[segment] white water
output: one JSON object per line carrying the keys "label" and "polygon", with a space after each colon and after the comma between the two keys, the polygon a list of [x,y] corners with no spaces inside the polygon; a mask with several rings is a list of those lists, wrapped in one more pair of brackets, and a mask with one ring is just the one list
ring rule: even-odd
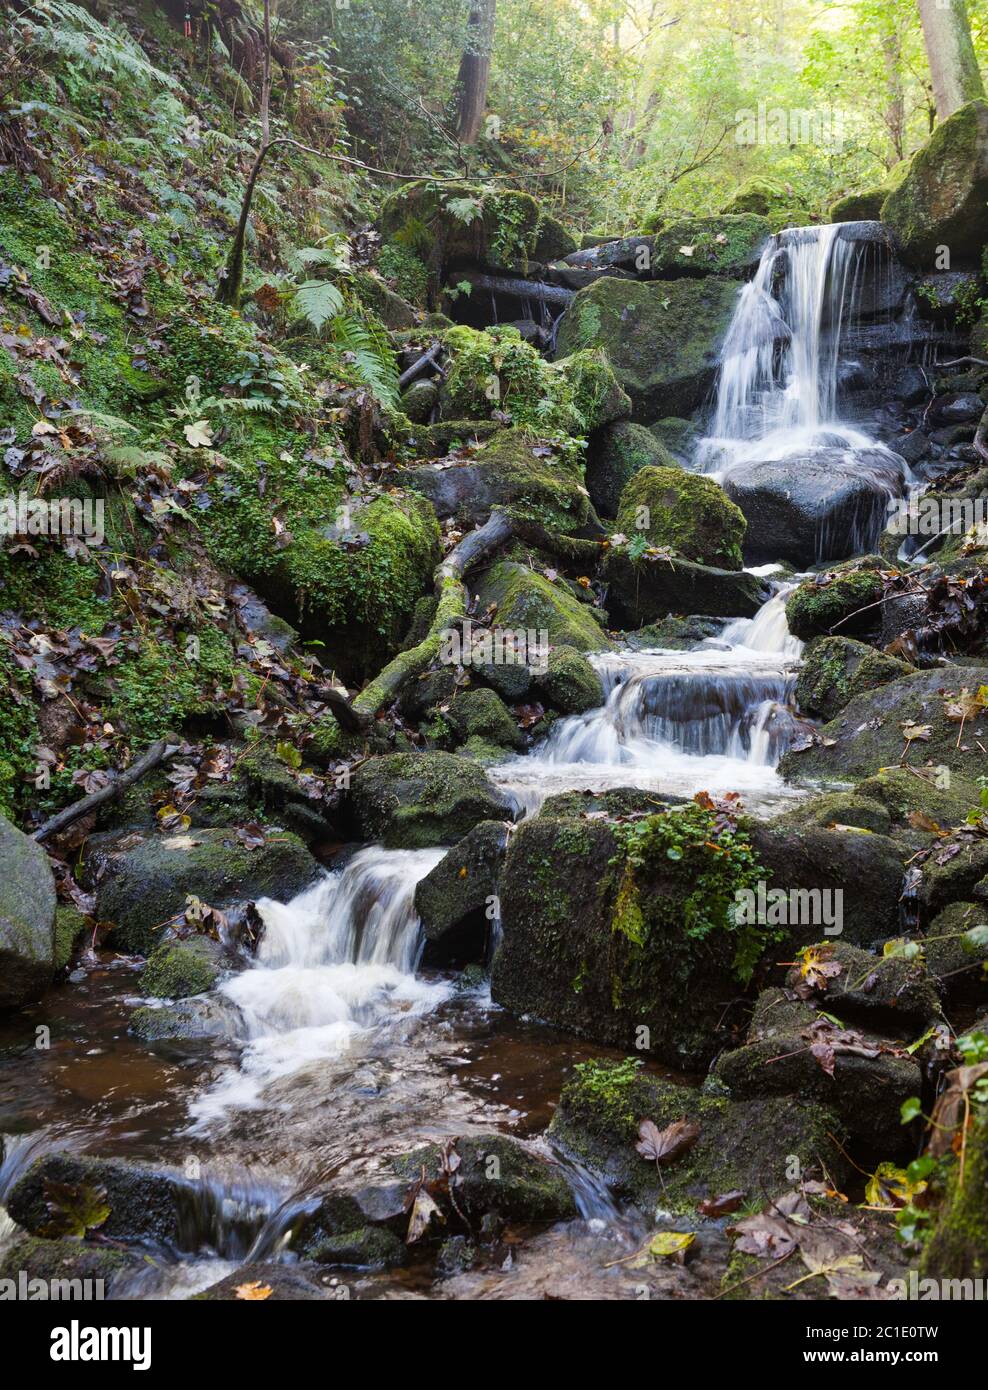
{"label": "white water", "polygon": [[339,874],[328,875],[286,905],[264,899],[257,904],[265,925],[254,966],[226,982],[219,991],[239,1010],[245,1047],[237,1071],[227,1074],[193,1106],[193,1117],[202,1125],[232,1107],[255,1107],[263,1103],[265,1090],[282,1077],[341,1056],[371,1030],[428,1012],[450,994],[450,985],[419,980],[415,974],[423,943],[421,927],[413,905],[415,886],[444,856],[444,848],[393,852],[374,846],[361,850]]}

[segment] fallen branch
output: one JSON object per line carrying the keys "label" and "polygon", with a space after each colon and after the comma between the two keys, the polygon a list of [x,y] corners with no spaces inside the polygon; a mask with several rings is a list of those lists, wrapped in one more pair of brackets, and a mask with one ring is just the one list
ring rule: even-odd
{"label": "fallen branch", "polygon": [[438,340],[431,345],[432,346],[399,376],[398,385],[399,390],[402,390],[424,372],[429,366],[433,364],[441,349],[442,344]]}
{"label": "fallen branch", "polygon": [[563,287],[525,279],[520,277],[499,276],[483,272],[463,272],[458,278],[477,289],[487,290],[521,299],[537,299],[547,303],[568,306],[575,296],[575,291]]}
{"label": "fallen branch", "polygon": [[114,799],[163,762],[168,755],[169,744],[162,739],[148,748],[144,754],[106,786],[86,796],[55,814],[33,833],[33,839],[40,841],[61,830],[108,801]]}

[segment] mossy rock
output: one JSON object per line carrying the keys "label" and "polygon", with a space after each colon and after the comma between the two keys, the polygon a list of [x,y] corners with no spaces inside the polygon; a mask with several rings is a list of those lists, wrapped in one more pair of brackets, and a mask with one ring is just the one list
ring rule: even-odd
{"label": "mossy rock", "polygon": [[661,445],[670,453],[675,461],[687,466],[692,460],[701,436],[700,432],[692,421],[678,417],[667,417],[652,423],[648,428]]}
{"label": "mossy rock", "polygon": [[439,399],[439,387],[433,379],[421,379],[408,386],[401,396],[401,409],[413,424],[423,424],[429,421]]}
{"label": "mossy rock", "polygon": [[557,360],[555,364],[569,383],[575,408],[582,424],[582,430],[587,433],[617,421],[627,419],[632,414],[632,402],[621,386],[602,349],[587,348]]}
{"label": "mossy rock", "polygon": [[204,993],[211,989],[219,977],[224,949],[216,942],[207,937],[194,936],[182,940],[165,942],[153,950],[141,974],[140,980],[142,992],[149,996],[166,999],[179,999]]}
{"label": "mossy rock", "polygon": [[496,892],[508,840],[507,826],[504,821],[483,821],[474,827],[416,886],[415,909],[421,920],[427,943],[425,960],[431,964],[464,964],[485,959],[490,927],[487,908]]}
{"label": "mossy rock", "polygon": [[855,794],[881,804],[888,812],[895,827],[907,827],[912,812],[921,812],[944,827],[956,826],[965,822],[969,811],[980,803],[980,790],[972,775],[950,772],[945,776],[925,769],[921,778],[905,767],[888,766],[859,782]]}
{"label": "mossy rock", "polygon": [[351,791],[353,810],[362,838],[381,840],[389,848],[413,849],[457,842],[482,820],[511,819],[511,807],[474,761],[441,751],[415,754],[393,754],[371,759],[355,770]]}
{"label": "mossy rock", "polygon": [[45,850],[0,814],[0,1011],[15,1007],[40,996],[51,979],[55,966],[55,924],[56,902],[54,878]]}
{"label": "mossy rock", "polygon": [[901,160],[889,173],[886,179],[879,184],[845,196],[832,203],[829,212],[829,221],[833,223],[880,220],[884,203],[905,179],[909,172],[910,160]]}
{"label": "mossy rock", "polygon": [[464,326],[453,327],[443,335],[449,359],[439,395],[442,418],[449,420],[510,417],[514,425],[548,435],[558,432],[575,434],[585,426],[576,409],[573,386],[568,374],[549,362],[509,324],[480,331]]}
{"label": "mossy rock", "polygon": [[797,704],[803,713],[826,720],[833,718],[855,695],[912,673],[913,667],[866,644],[847,637],[821,637],[813,640],[804,653],[795,691]]}
{"label": "mossy rock", "polygon": [[876,627],[876,606],[884,591],[883,581],[875,570],[862,569],[842,572],[834,572],[804,582],[789,595],[786,602],[786,617],[791,634],[804,641],[829,633],[839,623],[844,635]]}
{"label": "mossy rock", "polygon": [[965,935],[988,921],[988,902],[953,902],[935,916],[923,934],[923,948],[928,970],[940,982],[945,998],[952,1008],[988,1005],[988,947],[973,945]]}
{"label": "mossy rock", "polygon": [[[768,1097],[734,1101],[676,1084],[642,1070],[630,1058],[621,1063],[602,1059],[581,1064],[563,1089],[548,1132],[555,1142],[603,1177],[617,1197],[629,1200],[651,1216],[656,1207],[682,1213],[694,1211],[700,1201],[730,1191],[741,1190],[750,1198],[779,1192],[787,1184],[786,1165],[790,1155],[796,1155],[806,1175],[829,1175],[838,1182],[848,1173],[848,1163],[838,1146],[844,1133],[833,1112],[819,1102]],[[635,1151],[640,1122],[650,1120],[661,1130],[684,1117],[700,1129],[695,1146],[664,1166],[661,1175]]]}
{"label": "mossy rock", "polygon": [[583,652],[608,649],[612,643],[589,607],[576,599],[560,584],[516,561],[502,560],[480,575],[474,591],[478,611],[483,612],[495,604],[497,628],[548,634],[549,644],[571,647]]}
{"label": "mossy rock", "polygon": [[538,816],[550,820],[565,820],[590,816],[596,817],[603,811],[610,820],[667,810],[670,804],[682,804],[685,799],[674,796],[668,796],[634,787],[619,787],[597,792],[581,790],[560,793],[547,797],[538,811]]}
{"label": "mossy rock", "polygon": [[153,1241],[177,1249],[182,1248],[183,1212],[190,1214],[195,1201],[192,1186],[145,1163],[119,1159],[105,1159],[64,1152],[50,1152],[35,1160],[9,1191],[7,1205],[10,1216],[33,1235],[45,1234],[52,1219],[48,1194],[54,1184],[85,1190],[104,1189],[109,1213],[98,1229],[100,1236],[127,1243]]}
{"label": "mossy rock", "polygon": [[620,383],[633,402],[633,419],[645,424],[667,416],[687,416],[703,402],[716,377],[718,355],[736,305],[738,283],[722,277],[710,276],[700,279],[640,282],[604,277],[577,294],[559,323],[557,349],[561,357],[585,348],[603,348]]}
{"label": "mossy rock", "polygon": [[882,207],[882,220],[896,237],[904,260],[929,269],[933,263],[938,246],[949,246],[954,264],[978,258],[986,240],[985,208],[988,201],[988,102],[978,99],[963,106],[935,128],[927,144],[912,158],[906,177],[889,196]]}
{"label": "mossy rock", "polygon": [[305,1258],[326,1267],[371,1271],[392,1268],[405,1263],[408,1255],[407,1246],[389,1230],[366,1226],[351,1231],[312,1239],[305,1247]]}
{"label": "mossy rock", "polygon": [[623,628],[632,629],[661,621],[672,615],[695,615],[717,617],[753,617],[772,594],[763,578],[749,572],[699,564],[682,559],[669,559],[647,555],[637,561],[631,558],[626,545],[611,547],[606,554],[603,571],[608,587],[607,602],[612,621]]}
{"label": "mossy rock", "polygon": [[[822,1010],[834,1013],[852,1025],[859,1023],[874,1030],[896,1033],[912,1030],[918,1035],[943,1021],[937,979],[921,959],[907,960],[900,956],[869,953],[841,940],[830,938],[816,944],[814,951],[833,967],[839,967],[838,973],[830,975],[810,999]],[[808,987],[802,963],[790,967],[785,986],[793,992]]]}
{"label": "mossy rock", "polygon": [[[578,1215],[575,1199],[559,1165],[532,1151],[519,1141],[502,1134],[465,1135],[454,1142],[459,1161],[454,1182],[456,1203],[468,1219],[478,1223],[492,1212],[504,1220],[532,1224],[570,1220]],[[394,1171],[409,1182],[418,1180],[424,1165],[427,1177],[440,1171],[440,1151],[437,1145],[429,1145],[398,1157],[391,1162]]]}
{"label": "mossy rock", "polygon": [[420,316],[415,307],[386,285],[380,277],[366,270],[352,271],[352,281],[357,297],[364,306],[372,311],[388,330],[400,330],[413,327],[417,323]]}
{"label": "mossy rock", "polygon": [[604,696],[600,678],[583,653],[572,647],[563,645],[554,647],[550,651],[545,672],[537,675],[534,683],[539,694],[545,702],[564,715],[580,714],[603,704]]}
{"label": "mossy rock", "polygon": [[518,749],[524,746],[524,737],[514,719],[503,702],[493,690],[483,687],[458,692],[445,712],[446,721],[456,733],[458,742],[464,743],[472,737],[478,737],[487,743],[499,748]]}
{"label": "mossy rock", "polygon": [[785,227],[807,225],[812,219],[809,212],[781,183],[754,175],[742,183],[721,210],[723,215],[756,214],[766,219],[775,233]]}
{"label": "mossy rock", "polygon": [[988,1205],[985,1201],[985,1193],[988,1188],[988,1106],[974,1104],[972,1108],[972,1124],[965,1141],[963,1178],[958,1158],[947,1159],[949,1167],[944,1193],[933,1231],[924,1249],[921,1262],[921,1275],[938,1279],[983,1279],[988,1277]]}
{"label": "mossy rock", "polygon": [[76,944],[86,930],[86,919],[77,909],[69,905],[61,904],[56,908],[55,921],[53,963],[55,972],[65,969],[70,963]]}
{"label": "mossy rock", "polygon": [[194,1295],[190,1301],[243,1301],[242,1288],[257,1284],[267,1290],[263,1301],[323,1301],[338,1297],[336,1288],[330,1285],[330,1275],[316,1266],[297,1264],[291,1265],[260,1262],[239,1267],[223,1279]]}
{"label": "mossy rock", "polygon": [[590,515],[588,495],[579,473],[556,447],[518,428],[500,431],[484,447],[470,457],[439,469],[424,465],[402,468],[397,476],[403,485],[423,494],[441,520],[452,517],[464,525],[484,523],[494,507],[507,507],[549,529],[567,534],[582,528]]}
{"label": "mossy rock", "polygon": [[616,517],[622,493],[627,483],[646,466],[679,467],[677,461],[650,430],[628,420],[619,420],[596,432],[591,438],[586,469],[586,480],[591,502],[603,517]]}
{"label": "mossy rock", "polygon": [[740,510],[711,478],[687,472],[677,466],[658,467],[649,465],[638,471],[623,489],[617,516],[617,530],[628,535],[642,534],[652,546],[666,548],[691,561],[730,570],[740,570],[742,566],[741,545],[747,524]]}
{"label": "mossy rock", "polygon": [[91,1288],[95,1289],[102,1285],[102,1295],[123,1298],[133,1295],[147,1279],[149,1267],[140,1253],[67,1237],[48,1239],[22,1235],[6,1244],[0,1254],[0,1281],[12,1280],[15,1287],[22,1274],[28,1281],[39,1280],[37,1297],[47,1299],[83,1297],[82,1291],[75,1293],[76,1281],[93,1281]]}
{"label": "mossy rock", "polygon": [[779,768],[791,780],[823,779],[833,781],[861,780],[883,769],[899,765],[907,759],[903,725],[912,724],[929,729],[928,735],[911,743],[907,758],[915,765],[924,763],[968,776],[974,774],[979,721],[968,721],[967,742],[958,747],[958,723],[947,718],[948,692],[958,693],[963,686],[975,690],[988,682],[988,666],[967,666],[950,669],[940,668],[904,676],[854,696],[835,718],[821,728],[819,741],[805,751],[786,753]]}
{"label": "mossy rock", "polygon": [[252,851],[224,829],[204,829],[177,835],[155,835],[128,849],[115,850],[112,836],[91,846],[91,852],[105,868],[97,889],[97,915],[100,921],[113,923],[110,939],[117,949],[147,954],[160,943],[166,924],[185,910],[189,894],[218,909],[241,901],[270,897],[285,902],[307,887],[321,871],[302,841],[290,832],[270,833],[264,844]]}
{"label": "mossy rock", "polygon": [[892,829],[892,817],[888,809],[879,801],[863,795],[856,790],[827,792],[800,802],[780,817],[778,823],[790,826],[814,826],[828,828],[832,826],[853,827],[880,835],[889,835]]}
{"label": "mossy rock", "polygon": [[734,278],[746,278],[757,266],[763,247],[775,229],[768,218],[753,212],[730,215],[684,218],[663,225],[653,237],[652,272],[654,278],[661,279],[688,276],[722,275]]}
{"label": "mossy rock", "polygon": [[135,1037],[147,1043],[168,1045],[199,1044],[215,1040],[243,1037],[244,1025],[241,1015],[234,1005],[221,994],[209,994],[185,998],[162,1006],[141,1006],[133,1011],[128,1022],[128,1031]]}

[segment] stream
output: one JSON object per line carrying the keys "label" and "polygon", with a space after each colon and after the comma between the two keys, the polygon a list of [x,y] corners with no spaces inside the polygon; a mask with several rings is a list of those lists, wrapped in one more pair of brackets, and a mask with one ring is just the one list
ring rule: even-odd
{"label": "stream", "polygon": [[[9,1136],[0,1176],[0,1199],[29,1162],[45,1149],[66,1147],[152,1160],[188,1174],[197,1194],[190,1208],[188,1250],[163,1256],[139,1294],[186,1298],[251,1259],[278,1259],[289,1217],[330,1180],[375,1174],[389,1155],[453,1135],[497,1130],[540,1144],[561,1085],[575,1062],[616,1053],[498,1010],[485,983],[418,968],[424,943],[413,905],[415,884],[443,858],[444,848],[396,852],[369,844],[288,904],[265,900],[257,905],[266,926],[254,963],[219,987],[228,1036],[205,1044],[150,1048],[127,1035],[129,1008],[140,1002],[133,965],[106,955],[99,966],[0,1029],[0,1130]],[[775,771],[797,728],[790,705],[802,647],[787,630],[783,602],[795,578],[771,563],[758,569],[776,590],[754,619],[734,620],[690,651],[620,649],[592,658],[606,695],[602,707],[558,722],[541,745],[490,770],[491,778],[514,799],[519,817],[535,814],[547,797],[567,790],[635,787],[681,797],[738,791],[748,809],[771,815],[799,796]],[[870,243],[849,224],[785,232],[767,247],[755,277],[743,288],[724,349],[709,434],[699,445],[694,466],[723,482],[743,462],[823,449],[868,450],[875,481],[876,517],[903,483],[901,461],[856,426],[836,419],[841,334],[853,322],[867,279],[861,272]],[[602,1183],[558,1154],[582,1218],[511,1247],[501,1268],[466,1272],[436,1286],[419,1265],[378,1275],[346,1276],[357,1297],[625,1297],[633,1276],[609,1264],[634,1249],[644,1230],[639,1217],[618,1211]],[[655,1274],[668,1297],[700,1292],[709,1273],[703,1257],[688,1272],[674,1266]],[[25,1042],[25,1021],[50,1025],[53,1045],[45,1052]],[[860,550],[873,543],[874,516],[861,517]],[[0,1208],[0,1243],[11,1238],[14,1227]]]}

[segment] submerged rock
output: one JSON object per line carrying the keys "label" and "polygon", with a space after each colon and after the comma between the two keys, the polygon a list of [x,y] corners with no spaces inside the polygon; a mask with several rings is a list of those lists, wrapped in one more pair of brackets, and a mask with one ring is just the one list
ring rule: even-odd
{"label": "submerged rock", "polygon": [[[454,1184],[456,1204],[470,1221],[479,1222],[493,1213],[505,1220],[532,1223],[552,1222],[573,1219],[578,1215],[575,1199],[560,1166],[515,1139],[505,1135],[486,1134],[461,1136],[455,1142],[455,1152],[459,1159]],[[401,1156],[393,1161],[395,1172],[410,1181],[418,1180],[424,1167],[427,1176],[439,1175],[441,1154],[437,1145],[430,1145]]]}
{"label": "submerged rock", "polygon": [[45,850],[0,814],[0,1010],[12,1008],[39,997],[51,979],[54,969],[56,894],[53,874]]}
{"label": "submerged rock", "polygon": [[468,759],[440,751],[416,754],[394,754],[373,758],[361,765],[353,776],[351,797],[354,815],[362,838],[381,840],[387,848],[419,848],[456,842],[481,821],[511,819],[512,809],[505,797],[492,785],[481,768]]}

